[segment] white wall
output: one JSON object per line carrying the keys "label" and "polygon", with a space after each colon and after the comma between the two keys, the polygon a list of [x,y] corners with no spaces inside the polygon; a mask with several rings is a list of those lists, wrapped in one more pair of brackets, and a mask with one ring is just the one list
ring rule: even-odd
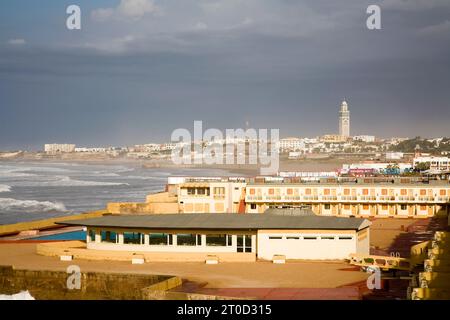
{"label": "white wall", "polygon": [[[272,260],[273,256],[278,254],[286,256],[286,259],[311,259],[315,260],[342,259],[348,258],[349,254],[357,252],[357,236],[354,232],[346,234],[340,233],[303,233],[300,231],[296,233],[287,232],[273,233],[262,230],[257,233],[258,245],[257,254],[259,259]],[[352,240],[340,240],[339,237],[352,237]],[[317,237],[317,240],[307,240],[303,237]],[[269,239],[269,237],[283,237],[279,240]],[[334,237],[334,240],[324,239],[320,237]],[[301,239],[287,239],[287,237],[298,237]]]}

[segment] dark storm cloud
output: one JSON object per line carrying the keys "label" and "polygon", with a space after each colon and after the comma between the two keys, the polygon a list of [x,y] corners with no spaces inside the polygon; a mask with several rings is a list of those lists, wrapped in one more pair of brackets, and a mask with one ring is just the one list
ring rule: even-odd
{"label": "dark storm cloud", "polygon": [[[125,9],[112,2],[92,10],[80,33],[67,35],[64,30],[52,41],[35,39],[31,45],[25,35],[0,34],[5,40],[0,48],[0,148],[38,147],[45,142],[60,141],[88,145],[115,145],[169,140],[171,131],[179,127],[191,128],[194,120],[203,120],[208,127],[229,128],[242,127],[247,120],[252,127],[281,128],[281,135],[312,136],[337,131],[337,108],[344,97],[350,102],[353,134],[375,134],[381,136],[433,136],[450,135],[447,123],[450,115],[450,57],[450,5],[445,1],[379,1],[382,9],[382,30],[370,31],[365,27],[367,6],[378,1],[237,1],[151,1],[152,6],[143,8],[133,6],[133,0],[127,0]],[[25,44],[12,46],[7,40],[23,36]]]}

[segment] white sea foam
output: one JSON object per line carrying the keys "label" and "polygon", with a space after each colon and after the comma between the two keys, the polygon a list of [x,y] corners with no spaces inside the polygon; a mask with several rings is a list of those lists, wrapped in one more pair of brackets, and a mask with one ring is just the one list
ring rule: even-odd
{"label": "white sea foam", "polygon": [[82,186],[80,187],[87,186],[110,186],[129,185],[128,183],[120,182],[91,181],[87,180],[83,180],[73,179],[68,176],[52,176],[50,177],[44,177],[48,180],[29,180],[24,182],[16,183],[18,185],[25,187],[77,187]]}
{"label": "white sea foam", "polygon": [[30,213],[37,212],[66,212],[67,210],[65,206],[62,202],[41,201],[33,200],[19,200],[11,198],[0,198],[0,211],[15,211],[32,212]]}
{"label": "white sea foam", "polygon": [[167,180],[167,177],[163,177],[149,176],[138,176],[132,175],[130,176],[126,176],[127,179],[145,180]]}
{"label": "white sea foam", "polygon": [[0,193],[5,192],[9,192],[11,191],[11,187],[7,185],[0,185]]}
{"label": "white sea foam", "polygon": [[28,290],[26,291],[22,291],[16,294],[8,295],[6,295],[0,294],[0,300],[35,300],[35,298],[31,295],[29,291]]}
{"label": "white sea foam", "polygon": [[112,186],[125,185],[129,185],[128,183],[116,182],[109,182],[95,181],[91,181],[79,180],[73,179],[67,176],[63,176],[59,181],[50,182],[52,185],[57,186]]}

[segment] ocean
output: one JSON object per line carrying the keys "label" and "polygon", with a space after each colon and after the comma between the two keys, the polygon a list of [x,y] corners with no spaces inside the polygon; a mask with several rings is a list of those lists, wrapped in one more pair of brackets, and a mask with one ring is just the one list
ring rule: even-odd
{"label": "ocean", "polygon": [[138,164],[87,164],[67,162],[35,162],[25,161],[19,162],[7,161],[0,161],[0,224],[7,224],[68,215],[105,208],[107,202],[144,202],[147,194],[163,190],[169,176],[218,176],[229,175],[228,171],[217,169],[161,168],[144,169]]}

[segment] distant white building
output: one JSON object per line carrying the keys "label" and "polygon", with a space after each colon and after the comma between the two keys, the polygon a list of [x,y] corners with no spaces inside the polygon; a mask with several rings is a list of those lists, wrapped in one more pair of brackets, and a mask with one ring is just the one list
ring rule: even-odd
{"label": "distant white building", "polygon": [[105,153],[107,150],[107,148],[101,147],[80,147],[74,149],[74,152],[79,153]]}
{"label": "distant white building", "polygon": [[417,164],[422,163],[428,163],[430,166],[430,171],[449,171],[450,169],[450,158],[448,157],[443,157],[425,156],[421,156],[419,157],[415,157],[413,160],[413,165],[415,168]]}
{"label": "distant white building", "polygon": [[359,135],[357,136],[353,136],[353,140],[356,141],[360,141],[368,143],[375,142],[375,136],[371,135]]}
{"label": "distant white building", "polygon": [[301,150],[305,148],[305,144],[303,140],[299,138],[293,137],[287,137],[289,138],[284,138],[279,140],[279,150],[283,152],[292,151],[296,151]]}
{"label": "distant white building", "polygon": [[76,145],[74,144],[46,144],[45,143],[44,148],[45,153],[51,154],[58,153],[70,153],[75,152]]}
{"label": "distant white building", "polygon": [[399,160],[403,158],[404,157],[404,153],[402,152],[386,152],[385,156],[386,158],[386,160]]}

